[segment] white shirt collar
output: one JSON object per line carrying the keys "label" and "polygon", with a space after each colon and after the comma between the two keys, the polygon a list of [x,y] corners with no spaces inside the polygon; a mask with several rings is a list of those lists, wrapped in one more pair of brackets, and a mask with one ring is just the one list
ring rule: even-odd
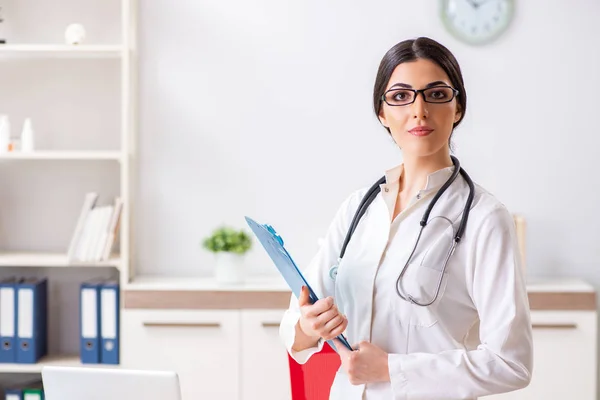
{"label": "white shirt collar", "polygon": [[[429,191],[439,189],[448,179],[454,171],[454,166],[450,166],[436,171],[428,175],[425,187],[421,191],[422,194]],[[399,165],[386,171],[385,170],[386,184],[382,184],[382,188],[386,186],[391,189],[393,185],[398,185],[400,177],[401,177],[404,169],[404,164]]]}

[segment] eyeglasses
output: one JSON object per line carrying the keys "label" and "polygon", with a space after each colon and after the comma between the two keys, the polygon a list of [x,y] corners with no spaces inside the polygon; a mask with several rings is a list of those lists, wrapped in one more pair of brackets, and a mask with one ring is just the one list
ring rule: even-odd
{"label": "eyeglasses", "polygon": [[382,96],[381,100],[391,106],[405,106],[414,103],[418,94],[421,93],[425,102],[430,103],[447,103],[453,100],[459,93],[459,91],[449,86],[437,86],[419,90],[404,88],[396,88],[386,91]]}

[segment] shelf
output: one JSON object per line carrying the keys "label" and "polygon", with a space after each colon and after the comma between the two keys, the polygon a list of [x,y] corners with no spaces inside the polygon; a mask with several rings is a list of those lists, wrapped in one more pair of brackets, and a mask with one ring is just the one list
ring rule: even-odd
{"label": "shelf", "polygon": [[81,364],[79,355],[54,355],[43,357],[37,364],[4,363],[0,363],[0,373],[40,373],[44,366],[57,366],[80,367],[107,368],[112,368],[119,367],[119,365],[101,364]]}
{"label": "shelf", "polygon": [[37,253],[33,252],[29,253],[5,252],[7,253],[0,253],[0,267],[84,267],[120,267],[120,258],[112,258],[108,261],[92,262],[74,262],[70,263],[67,258],[66,254],[56,253]]}
{"label": "shelf", "polygon": [[121,161],[121,153],[117,151],[36,151],[27,153],[16,151],[15,152],[11,152],[0,154],[0,160],[106,160]]}
{"label": "shelf", "polygon": [[69,45],[34,44],[0,44],[0,57],[23,58],[81,58],[116,58],[121,56],[124,47],[119,45],[76,45],[78,46]]}

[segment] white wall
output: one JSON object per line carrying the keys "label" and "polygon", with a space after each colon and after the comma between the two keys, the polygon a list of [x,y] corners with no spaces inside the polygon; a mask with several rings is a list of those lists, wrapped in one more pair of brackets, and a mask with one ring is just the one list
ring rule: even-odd
{"label": "white wall", "polygon": [[[244,228],[244,214],[272,224],[281,232],[293,256],[304,266],[316,249],[316,241],[324,232],[340,202],[355,188],[370,184],[388,168],[402,161],[401,155],[371,112],[372,87],[379,62],[387,49],[403,39],[426,35],[442,42],[454,52],[463,69],[469,101],[466,119],[455,134],[456,154],[475,180],[494,193],[514,212],[525,215],[528,225],[528,271],[530,275],[574,275],[600,285],[600,190],[597,161],[600,139],[595,119],[600,109],[600,23],[600,3],[593,0],[517,0],[516,17],[508,32],[496,42],[484,47],[471,47],[460,43],[445,32],[438,14],[438,1],[304,1],[300,2],[223,0],[158,0],[140,2],[140,157],[135,218],[137,274],[211,275],[213,259],[198,246],[202,238],[222,222]],[[248,264],[257,273],[274,273],[274,268],[261,248],[256,248]]]}

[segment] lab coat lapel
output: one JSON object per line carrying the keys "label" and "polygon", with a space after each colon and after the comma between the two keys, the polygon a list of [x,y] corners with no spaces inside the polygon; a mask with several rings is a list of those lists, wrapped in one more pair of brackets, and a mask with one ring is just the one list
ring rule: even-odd
{"label": "lab coat lapel", "polygon": [[336,301],[342,308],[343,313],[362,316],[359,320],[349,321],[347,332],[349,341],[353,344],[363,340],[370,340],[372,316],[374,281],[381,258],[388,241],[390,225],[388,207],[383,199],[379,194],[374,200],[358,226],[346,250],[346,254],[339,267],[336,283],[336,296],[341,301]]}

